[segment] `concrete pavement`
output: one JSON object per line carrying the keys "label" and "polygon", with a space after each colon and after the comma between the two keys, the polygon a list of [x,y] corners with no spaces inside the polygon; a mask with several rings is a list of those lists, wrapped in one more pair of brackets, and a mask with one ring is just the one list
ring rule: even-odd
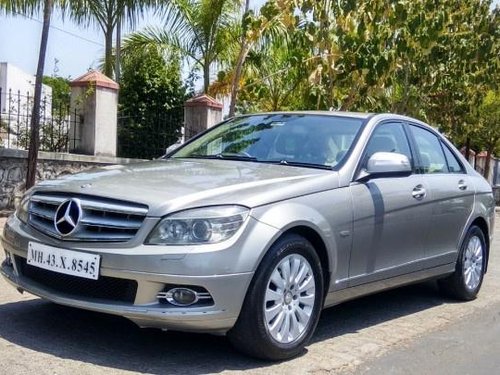
{"label": "concrete pavement", "polygon": [[463,318],[434,332],[425,335],[397,350],[393,350],[381,358],[369,361],[361,365],[355,373],[361,375],[380,374],[391,375],[403,374],[408,375],[430,375],[434,374],[447,375],[463,374],[478,375],[490,375],[499,373],[500,365],[500,303],[496,303],[476,313]]}

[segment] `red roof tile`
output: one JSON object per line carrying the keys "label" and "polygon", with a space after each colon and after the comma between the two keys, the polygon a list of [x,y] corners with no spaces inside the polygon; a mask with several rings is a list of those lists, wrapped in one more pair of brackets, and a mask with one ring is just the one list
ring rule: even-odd
{"label": "red roof tile", "polygon": [[119,85],[114,81],[100,72],[98,71],[92,70],[72,81],[70,84],[73,88],[75,86],[77,87],[88,86],[89,84],[94,85],[97,87],[101,87],[106,88],[117,90],[119,89]]}

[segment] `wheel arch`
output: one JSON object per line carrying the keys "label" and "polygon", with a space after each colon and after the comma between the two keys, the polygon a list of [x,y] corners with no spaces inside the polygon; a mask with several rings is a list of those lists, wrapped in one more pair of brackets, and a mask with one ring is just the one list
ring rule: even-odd
{"label": "wheel arch", "polygon": [[480,228],[483,233],[485,239],[486,247],[486,254],[485,269],[485,273],[487,272],[489,259],[490,251],[490,245],[489,228],[487,222],[484,218],[479,216],[474,219],[471,223],[469,227],[476,226]]}
{"label": "wheel arch", "polygon": [[326,245],[324,241],[318,232],[314,229],[308,226],[302,225],[298,225],[290,228],[285,231],[281,234],[277,240],[282,237],[286,235],[291,233],[299,235],[303,237],[311,243],[316,252],[320,259],[323,273],[324,284],[325,290],[325,296],[327,295],[331,279],[331,275],[330,258]]}

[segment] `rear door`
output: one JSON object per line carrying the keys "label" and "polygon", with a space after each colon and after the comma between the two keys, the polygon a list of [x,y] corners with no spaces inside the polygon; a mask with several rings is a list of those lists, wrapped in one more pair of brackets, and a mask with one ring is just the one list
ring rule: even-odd
{"label": "rear door", "polygon": [[[349,271],[350,286],[387,278],[422,269],[421,261],[424,256],[424,240],[427,234],[431,209],[428,203],[424,176],[413,172],[410,176],[374,178],[366,182],[353,182],[350,186],[353,204],[353,243]],[[361,168],[365,167],[368,158],[376,152],[395,152],[407,155],[413,165],[413,158],[408,137],[401,122],[380,123],[373,132],[362,157]]]}
{"label": "rear door", "polygon": [[442,141],[440,137],[429,130],[412,123],[409,127],[411,136],[415,144],[417,169],[424,177],[425,184],[428,188],[428,198],[431,204],[431,214],[429,218],[430,224],[425,246],[425,256],[432,259],[434,265],[450,263],[455,261],[460,237],[468,218],[472,211],[474,202],[474,190],[471,179],[465,172],[464,167],[451,149]]}

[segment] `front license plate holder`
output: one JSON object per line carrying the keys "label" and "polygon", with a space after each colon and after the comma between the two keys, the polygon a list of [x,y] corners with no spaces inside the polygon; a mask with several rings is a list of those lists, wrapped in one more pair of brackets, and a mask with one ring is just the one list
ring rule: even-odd
{"label": "front license plate holder", "polygon": [[28,246],[27,263],[32,266],[55,272],[78,277],[97,280],[99,276],[100,262],[100,256],[95,254],[88,253],[71,250],[63,249],[34,242],[29,242]]}

